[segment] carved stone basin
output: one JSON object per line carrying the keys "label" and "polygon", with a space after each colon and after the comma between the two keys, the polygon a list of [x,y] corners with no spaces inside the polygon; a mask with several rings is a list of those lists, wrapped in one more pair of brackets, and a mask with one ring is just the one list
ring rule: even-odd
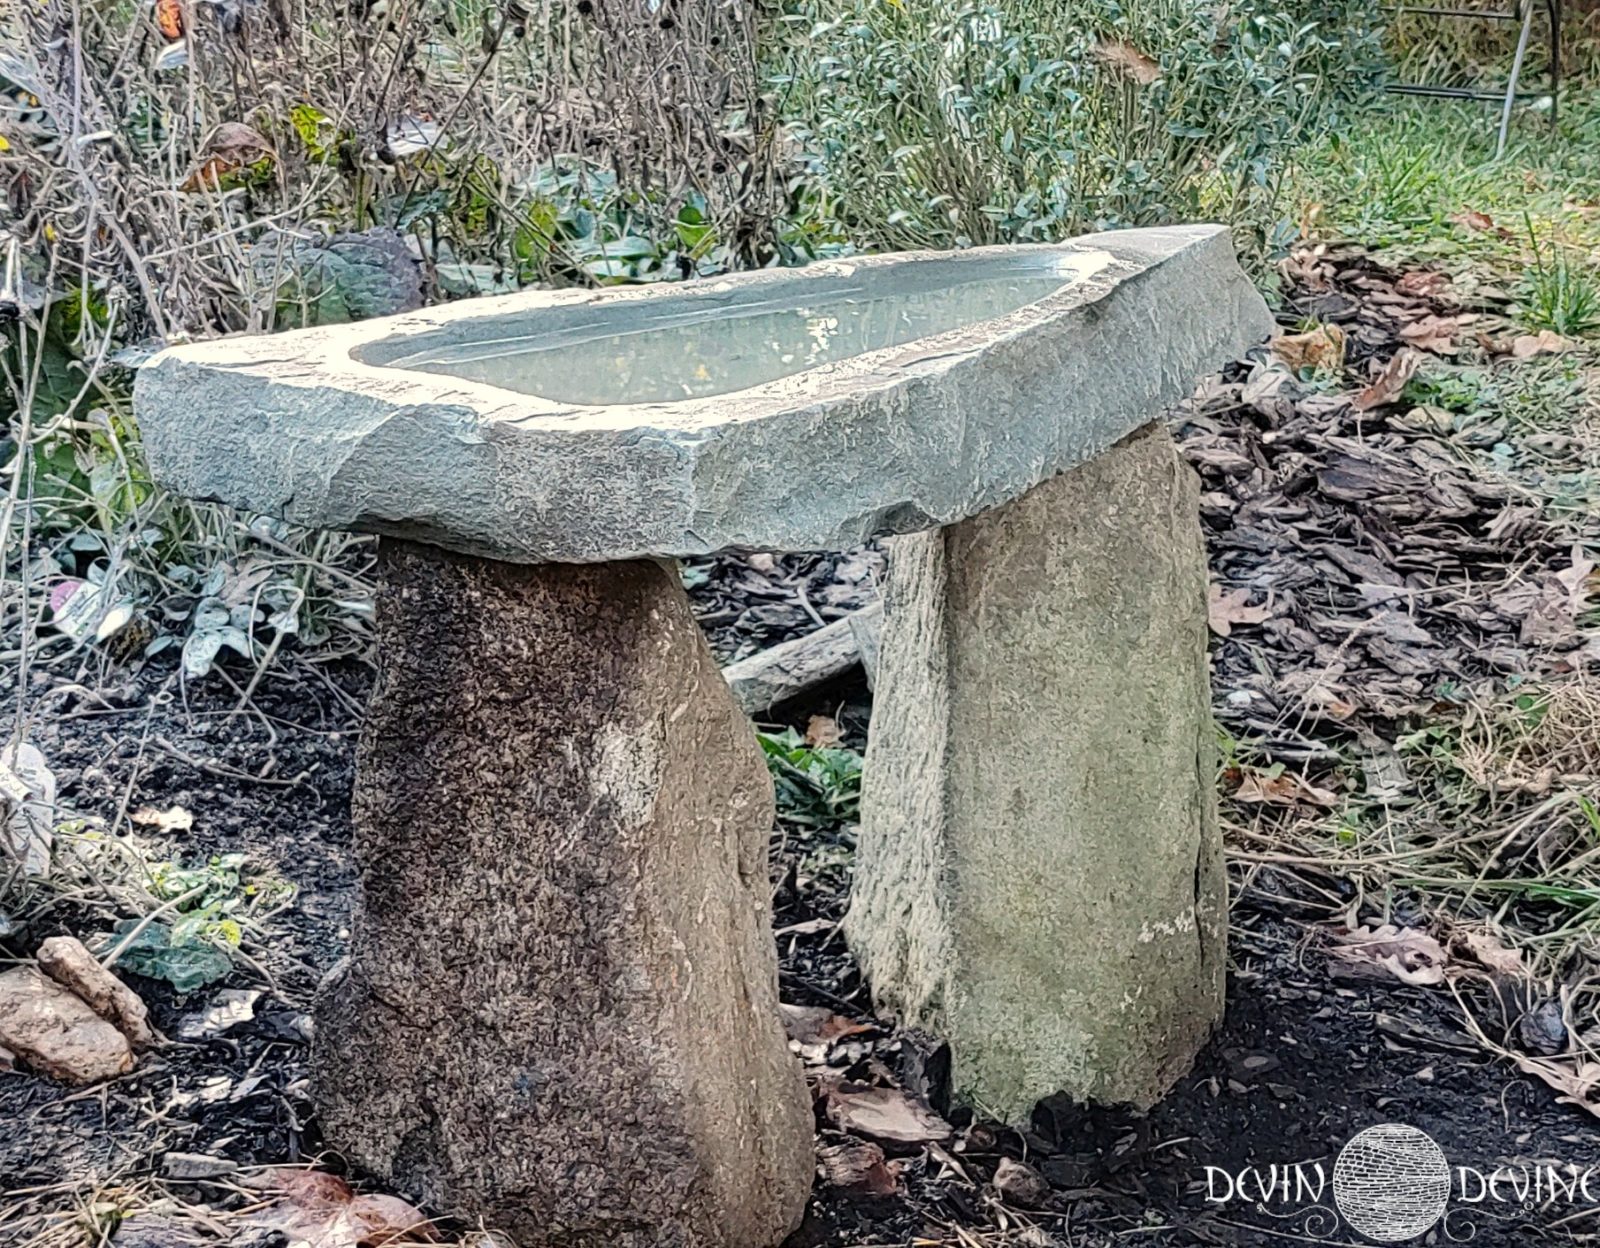
{"label": "carved stone basin", "polygon": [[678,289],[671,298],[596,301],[576,306],[534,308],[484,324],[481,318],[419,335],[395,336],[353,352],[364,363],[433,373],[527,394],[558,404],[588,407],[674,404],[755,389],[788,377],[1006,317],[1110,263],[1110,256],[1047,255],[1010,252],[987,260],[971,256],[830,267],[759,284],[729,281]]}
{"label": "carved stone basin", "polygon": [[870,257],[693,283],[587,292],[528,292],[363,323],[175,348],[140,371],[138,386],[152,466],[172,488],[315,526],[372,531],[514,562],[588,562],[707,553],[721,548],[826,549],[954,522],[1006,500],[1104,449],[1184,394],[1200,366],[1265,332],[1265,307],[1235,263],[1225,230],[1200,226],[1091,235],[1062,245]]}

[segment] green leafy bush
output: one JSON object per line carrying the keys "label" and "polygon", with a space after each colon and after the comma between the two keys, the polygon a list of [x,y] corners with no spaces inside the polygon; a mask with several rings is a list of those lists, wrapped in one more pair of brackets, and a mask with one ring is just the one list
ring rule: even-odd
{"label": "green leafy bush", "polygon": [[1218,218],[1250,227],[1257,243],[1270,236],[1286,162],[1306,137],[1340,129],[1377,76],[1379,56],[1372,7],[1354,0],[1090,0],[1070,5],[1017,0],[946,7],[900,0],[789,0],[773,76],[806,169],[796,183],[803,210],[866,249],[941,247],[1055,239],[1098,228]]}

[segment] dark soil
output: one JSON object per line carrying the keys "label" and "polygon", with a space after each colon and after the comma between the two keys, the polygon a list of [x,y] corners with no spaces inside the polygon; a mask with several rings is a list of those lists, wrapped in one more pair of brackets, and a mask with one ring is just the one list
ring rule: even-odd
{"label": "dark soil", "polygon": [[[928,1243],[1235,1244],[1348,1241],[1312,1208],[1207,1203],[1207,1168],[1331,1161],[1347,1138],[1375,1122],[1405,1122],[1429,1132],[1453,1163],[1489,1167],[1520,1158],[1587,1163],[1600,1149],[1600,1131],[1585,1113],[1556,1103],[1550,1091],[1489,1058],[1459,1031],[1454,1010],[1440,992],[1377,981],[1335,981],[1292,899],[1253,889],[1235,909],[1228,1017],[1191,1076],[1149,1115],[1047,1102],[1024,1133],[977,1122],[945,1101],[938,1050],[877,1020],[835,926],[846,904],[850,826],[822,830],[785,827],[774,849],[784,1000],[827,1007],[872,1028],[828,1047],[812,1068],[924,1092],[958,1129],[942,1157],[917,1147],[890,1154],[904,1191],[895,1197],[859,1197],[821,1181],[795,1247]],[[254,699],[263,715],[229,717],[234,697],[193,689],[180,698],[172,671],[153,664],[106,706],[65,693],[36,733],[72,807],[110,821],[122,807],[186,805],[197,817],[192,832],[166,837],[140,826],[137,832],[155,858],[245,851],[253,872],[288,879],[299,891],[243,965],[226,981],[182,999],[160,982],[129,976],[168,1035],[223,987],[265,989],[252,1020],[213,1040],[166,1049],[106,1089],[74,1093],[22,1073],[0,1077],[0,1189],[23,1197],[10,1215],[71,1206],[71,1192],[159,1171],[165,1152],[210,1153],[247,1166],[317,1157],[321,1146],[304,1082],[306,1011],[318,977],[339,958],[354,877],[346,848],[355,723],[350,708],[364,695],[370,672],[356,665],[268,681]],[[1527,1244],[1576,1210],[1485,1205],[1504,1222],[1476,1214],[1476,1244]],[[51,934],[105,930],[104,909],[71,901],[13,933],[4,948],[20,958]],[[1027,1210],[1005,1203],[987,1183],[1000,1157],[1026,1158],[1052,1186],[1045,1208]],[[847,682],[790,716],[802,728],[814,712],[838,716],[850,745],[861,746],[869,695]],[[962,1241],[955,1227],[990,1236],[1008,1227],[1013,1236]],[[844,1139],[824,1122],[819,1129],[823,1146]]]}
{"label": "dark soil", "polygon": [[[244,852],[250,878],[285,880],[296,888],[292,907],[272,919],[259,947],[247,938],[243,950],[258,966],[240,964],[227,979],[184,997],[162,981],[122,973],[149,1005],[153,1023],[169,1037],[224,989],[261,989],[254,1020],[200,1043],[176,1043],[143,1057],[134,1073],[89,1096],[20,1073],[0,1077],[0,1119],[11,1128],[0,1136],[0,1191],[113,1180],[157,1167],[164,1152],[213,1152],[245,1166],[314,1155],[320,1146],[303,1085],[309,1002],[318,981],[341,955],[355,874],[349,859],[349,806],[355,739],[349,706],[365,694],[371,674],[357,664],[331,674],[339,693],[312,679],[265,685],[254,699],[262,715],[229,717],[235,698],[193,689],[180,699],[175,671],[161,663],[100,700],[50,699],[62,713],[41,718],[32,736],[57,773],[66,809],[115,823],[119,810],[181,805],[196,814],[191,831],[166,835],[142,825],[133,833],[147,861],[203,862],[212,854]],[[103,906],[70,901],[48,905],[42,917],[22,921],[0,948],[9,956],[23,957],[50,935],[73,934],[86,940],[108,929],[114,913]]]}

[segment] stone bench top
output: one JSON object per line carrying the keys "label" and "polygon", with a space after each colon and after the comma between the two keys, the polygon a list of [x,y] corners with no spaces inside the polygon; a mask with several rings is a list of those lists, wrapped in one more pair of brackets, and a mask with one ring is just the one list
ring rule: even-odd
{"label": "stone bench top", "polygon": [[136,409],[156,481],[183,494],[264,512],[301,525],[396,535],[511,562],[588,562],[702,554],[729,547],[786,550],[845,548],[870,537],[950,524],[1005,502],[1105,449],[1187,394],[1197,379],[1270,332],[1270,313],[1237,264],[1224,228],[1204,225],[1090,234],[1063,244],[872,256],[693,282],[595,290],[530,291],[347,325],[186,345],[164,351],[137,373]]}

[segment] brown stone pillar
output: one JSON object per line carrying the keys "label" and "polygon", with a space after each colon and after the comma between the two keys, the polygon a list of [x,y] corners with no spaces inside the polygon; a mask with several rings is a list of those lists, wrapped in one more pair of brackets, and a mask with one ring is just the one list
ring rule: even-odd
{"label": "brown stone pillar", "polygon": [[940,530],[893,540],[853,897],[845,931],[880,1004],[950,1041],[956,1094],[996,1116],[1024,1123],[1035,1100],[1057,1091],[1100,1101],[1150,1104],[1185,1071],[1222,1012],[1226,899],[1217,819],[1206,647],[1206,562],[1198,521],[1198,486],[1163,428],[1155,425],[1003,506]]}
{"label": "brown stone pillar", "polygon": [[768,1248],[798,1223],[812,1180],[810,1103],[779,1023],[766,856],[772,817],[771,785],[748,723],[731,699],[669,563],[517,566],[385,539],[377,620],[382,669],[362,739],[353,810],[362,878],[348,966],[320,996],[313,1071],[328,1142],[411,1197],[512,1233],[521,1248]]}

